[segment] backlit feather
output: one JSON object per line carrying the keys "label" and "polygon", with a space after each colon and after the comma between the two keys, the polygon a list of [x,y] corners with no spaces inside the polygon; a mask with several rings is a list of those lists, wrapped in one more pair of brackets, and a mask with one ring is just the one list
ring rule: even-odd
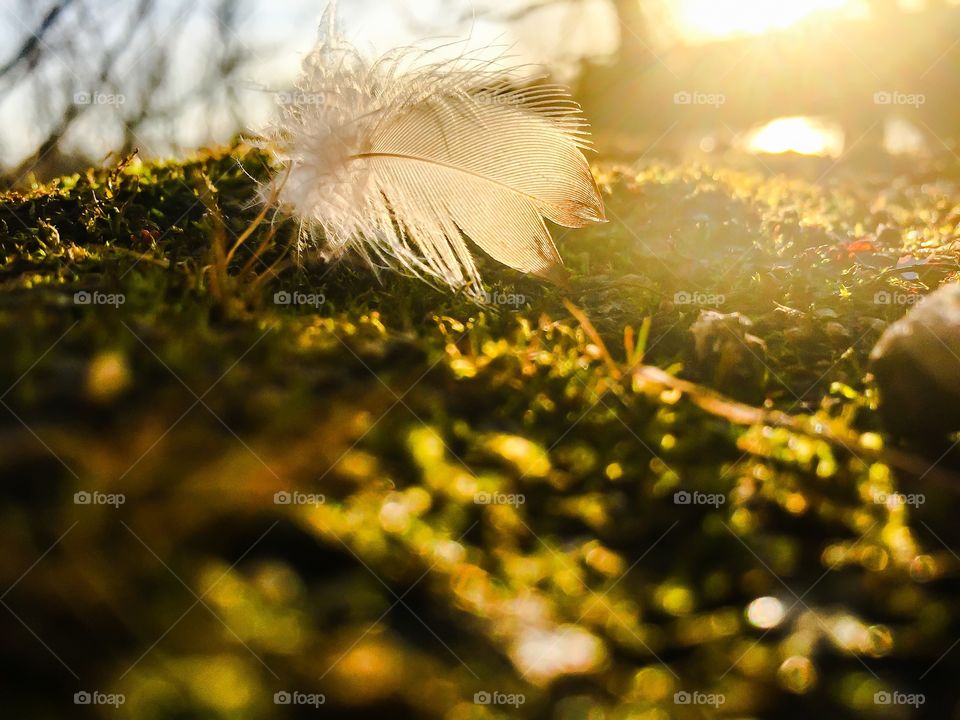
{"label": "backlit feather", "polygon": [[369,62],[336,34],[332,8],[327,10],[327,34],[305,61],[297,92],[286,96],[272,134],[281,162],[288,168],[279,199],[303,220],[305,237],[332,258],[355,249],[374,266],[406,270],[479,295],[483,288],[464,235],[496,260],[518,270],[562,282],[566,275],[544,219],[565,227],[579,227],[605,219],[601,199],[583,152],[589,145],[587,127],[578,107],[559,86],[528,83],[520,73],[501,70],[496,63],[463,55],[453,60],[435,60],[433,52],[405,49]]}

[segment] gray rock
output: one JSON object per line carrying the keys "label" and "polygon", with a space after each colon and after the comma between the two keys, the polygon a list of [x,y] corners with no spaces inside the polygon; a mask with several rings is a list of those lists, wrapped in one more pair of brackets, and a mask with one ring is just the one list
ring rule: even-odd
{"label": "gray rock", "polygon": [[908,312],[904,317],[887,328],[871,354],[871,365],[880,390],[880,409],[887,427],[894,433],[936,444],[952,433],[960,430],[960,284],[950,284],[929,295]]}

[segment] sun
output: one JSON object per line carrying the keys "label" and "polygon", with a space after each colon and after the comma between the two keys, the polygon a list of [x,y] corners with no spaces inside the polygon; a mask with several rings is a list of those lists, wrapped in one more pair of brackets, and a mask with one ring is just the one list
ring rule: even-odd
{"label": "sun", "polygon": [[745,139],[746,148],[751,152],[758,153],[780,154],[790,152],[807,155],[840,156],[844,146],[843,130],[834,124],[816,118],[798,117],[783,117],[775,120],[762,127],[749,132]]}
{"label": "sun", "polygon": [[788,27],[819,11],[839,10],[849,6],[851,0],[681,0],[679,4],[679,19],[682,29],[691,36],[707,40],[736,35],[761,33]]}

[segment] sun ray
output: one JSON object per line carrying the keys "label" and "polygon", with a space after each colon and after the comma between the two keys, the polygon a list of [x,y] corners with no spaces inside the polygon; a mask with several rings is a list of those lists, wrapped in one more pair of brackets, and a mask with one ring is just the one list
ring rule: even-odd
{"label": "sun ray", "polygon": [[850,6],[852,0],[794,0],[790,1],[766,0],[683,0],[679,6],[679,20],[683,31],[693,37],[708,40],[737,35],[756,34],[789,27],[818,12],[825,11],[838,11]]}

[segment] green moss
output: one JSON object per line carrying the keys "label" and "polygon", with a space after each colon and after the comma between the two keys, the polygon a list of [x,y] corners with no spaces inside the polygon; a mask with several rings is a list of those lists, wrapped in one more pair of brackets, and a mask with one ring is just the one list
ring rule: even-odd
{"label": "green moss", "polygon": [[[583,715],[589,706],[601,717],[697,718],[701,708],[673,704],[678,690],[723,693],[733,717],[874,716],[863,695],[884,689],[927,693],[928,707],[948,703],[942,680],[960,670],[960,654],[949,654],[919,681],[960,632],[951,578],[959,565],[938,541],[957,544],[947,488],[917,480],[917,457],[885,450],[865,365],[869,348],[903,305],[876,303],[876,292],[925,292],[956,277],[957,191],[953,180],[928,183],[929,167],[873,178],[845,166],[817,185],[818,169],[800,164],[788,179],[741,158],[718,170],[689,165],[597,166],[612,222],[582,231],[556,233],[574,276],[568,293],[483,261],[490,290],[525,297],[520,307],[485,307],[396,274],[374,275],[349,259],[332,267],[306,253],[299,264],[290,261],[297,222],[280,216],[260,225],[227,264],[224,255],[255,218],[269,163],[258,151],[239,148],[177,164],[126,163],[0,198],[0,342],[7,414],[0,436],[7,485],[0,524],[10,583],[70,527],[68,535],[7,597],[89,687],[126,693],[125,717],[278,717],[271,695],[278,690],[324,693],[337,716],[471,717]],[[20,688],[13,707],[40,717],[39,687],[51,706],[70,702],[74,680],[18,625],[5,660]],[[750,620],[747,605],[764,595],[778,598],[787,615],[769,634]],[[690,329],[704,308],[743,317],[705,328],[700,353]],[[474,692],[524,693],[520,709],[473,705]],[[73,503],[80,490],[125,495],[118,509]],[[274,303],[278,292],[323,295],[323,304],[299,306]],[[919,508],[874,501],[895,491],[926,494]],[[695,386],[628,368],[640,358]],[[908,252],[921,261],[915,278],[894,269]],[[591,321],[586,329],[563,305],[566,298]],[[81,291],[113,304],[76,304]],[[758,408],[760,412],[710,394],[711,388]],[[197,597],[203,602],[165,633]]]}

